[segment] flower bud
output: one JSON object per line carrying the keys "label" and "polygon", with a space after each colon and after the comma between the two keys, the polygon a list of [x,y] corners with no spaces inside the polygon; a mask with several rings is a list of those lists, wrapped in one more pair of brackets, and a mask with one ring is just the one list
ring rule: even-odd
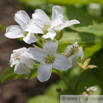
{"label": "flower bud", "polygon": [[57,87],[56,90],[57,92],[61,92],[62,91],[60,87]]}
{"label": "flower bud", "polygon": [[59,30],[61,31],[55,31],[56,33],[55,39],[58,40],[60,40],[63,36],[63,30]]}

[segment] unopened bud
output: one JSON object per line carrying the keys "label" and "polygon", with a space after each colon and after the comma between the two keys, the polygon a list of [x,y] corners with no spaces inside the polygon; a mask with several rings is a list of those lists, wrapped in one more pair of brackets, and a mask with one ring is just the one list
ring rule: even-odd
{"label": "unopened bud", "polygon": [[56,90],[57,92],[61,92],[62,91],[60,87],[57,87]]}
{"label": "unopened bud", "polygon": [[58,40],[60,40],[63,36],[63,30],[59,30],[61,31],[55,31],[56,33],[55,39]]}

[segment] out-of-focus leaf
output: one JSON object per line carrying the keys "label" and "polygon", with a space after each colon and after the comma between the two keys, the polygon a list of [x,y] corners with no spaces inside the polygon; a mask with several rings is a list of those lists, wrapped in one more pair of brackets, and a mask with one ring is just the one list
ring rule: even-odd
{"label": "out-of-focus leaf", "polygon": [[[81,4],[85,5],[93,2],[100,3],[102,5],[103,5],[103,1],[101,0],[43,0],[43,1],[52,3],[57,4],[71,5],[72,4]],[[28,1],[33,1],[35,3],[38,1],[36,0],[18,0],[24,3]],[[38,0],[41,1],[42,3],[42,0]],[[32,5],[31,2],[30,4]]]}
{"label": "out-of-focus leaf", "polygon": [[64,12],[64,16],[65,14],[69,20],[75,19],[80,21],[80,24],[76,25],[78,24],[74,25],[72,25],[77,27],[80,26],[86,26],[91,24],[95,22],[94,21],[97,19],[95,18],[88,13],[84,8],[78,8],[74,6],[67,6],[65,10],[66,11],[62,11]]}
{"label": "out-of-focus leaf", "polygon": [[73,42],[84,43],[91,43],[102,42],[103,40],[101,37],[95,35],[88,33],[90,34],[85,33],[71,32],[64,32],[63,37],[60,41],[60,44],[75,43]]}
{"label": "out-of-focus leaf", "polygon": [[60,103],[59,100],[47,95],[39,95],[35,97],[28,100],[27,103]]}
{"label": "out-of-focus leaf", "polygon": [[101,0],[45,0],[48,2],[59,4],[69,5],[74,4],[81,4],[85,5],[93,2],[99,3],[103,5],[103,1]]}
{"label": "out-of-focus leaf", "polygon": [[6,27],[0,24],[0,29],[4,31],[6,30]]}
{"label": "out-of-focus leaf", "polygon": [[72,27],[72,29],[77,31],[80,32],[88,33],[92,33],[98,36],[100,36],[100,38],[103,38],[103,24],[94,24],[96,25],[91,25],[87,26],[83,27],[85,26],[81,27],[75,27],[77,28]]}
{"label": "out-of-focus leaf", "polygon": [[12,67],[13,68],[9,67],[7,68],[3,71],[3,72],[0,77],[0,79],[2,83],[9,79],[19,79],[17,78],[30,79],[35,78],[37,75],[37,68],[31,70],[31,72],[27,74],[17,75],[19,74],[14,73],[14,68]]}

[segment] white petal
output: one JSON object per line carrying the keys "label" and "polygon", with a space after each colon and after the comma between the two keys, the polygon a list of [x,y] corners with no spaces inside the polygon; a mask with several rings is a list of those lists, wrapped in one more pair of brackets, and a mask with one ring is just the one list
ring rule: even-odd
{"label": "white petal", "polygon": [[24,64],[28,67],[33,67],[34,63],[32,59],[28,57],[28,58],[24,56],[22,56],[20,60],[20,62]]}
{"label": "white petal", "polygon": [[47,25],[51,24],[50,23],[50,19],[49,18],[44,11],[40,9],[36,9],[34,14],[32,14],[32,17],[35,21],[40,27],[43,27],[44,24]]}
{"label": "white petal", "polygon": [[28,52],[29,57],[33,58],[33,59],[38,61],[42,63],[46,62],[45,61],[45,58],[47,54],[47,53],[39,48],[30,48],[29,47]]}
{"label": "white petal", "polygon": [[70,44],[69,47],[68,45],[64,51],[64,55],[71,55],[71,51],[73,48],[72,44],[71,46]]}
{"label": "white petal", "polygon": [[62,10],[60,6],[53,6],[52,13],[52,19],[55,19],[58,15],[62,15]]}
{"label": "white petal", "polygon": [[28,44],[30,44],[37,41],[37,39],[34,35],[34,33],[28,33],[26,37],[23,38],[24,41]]}
{"label": "white petal", "polygon": [[52,70],[52,64],[43,64],[41,63],[38,70],[37,77],[41,82],[45,82],[46,81],[50,78]]}
{"label": "white petal", "polygon": [[7,27],[5,35],[7,38],[15,39],[16,38],[24,37],[23,32],[21,27],[17,25],[14,25]]}
{"label": "white petal", "polygon": [[11,63],[10,66],[11,67],[12,67],[20,62],[18,61],[20,60],[16,60],[11,62],[9,63]]}
{"label": "white petal", "polygon": [[16,74],[25,74],[30,73],[30,71],[24,64],[20,63],[16,65],[14,71]]}
{"label": "white petal", "polygon": [[56,54],[55,56],[55,60],[53,64],[53,67],[58,70],[62,70],[65,71],[72,66],[72,64],[70,60],[67,60],[69,59],[64,56],[65,55]]}
{"label": "white petal", "polygon": [[85,58],[82,47],[79,47],[79,51],[78,56],[81,56],[81,60],[84,60]]}
{"label": "white petal", "polygon": [[28,50],[27,49],[26,47],[24,47],[17,49],[13,50],[13,53],[20,54],[21,55]]}
{"label": "white petal", "polygon": [[58,41],[54,42],[51,40],[47,40],[43,47],[43,51],[44,50],[50,54],[56,54],[57,49],[58,45]]}
{"label": "white petal", "polygon": [[78,54],[76,52],[75,54],[68,58],[69,59],[72,61],[72,67],[75,67],[77,64]]}
{"label": "white petal", "polygon": [[79,24],[80,22],[79,21],[74,19],[75,20],[67,21],[63,24],[61,28],[63,29],[64,28],[75,24]]}
{"label": "white petal", "polygon": [[15,15],[15,17],[14,18],[17,23],[23,28],[24,28],[24,26],[28,24],[30,20],[30,18],[26,12],[22,10],[19,10]]}
{"label": "white petal", "polygon": [[31,25],[33,24],[29,24],[25,26],[24,31],[27,31],[33,33],[39,33],[43,34],[43,32],[41,28],[37,25],[35,24]]}
{"label": "white petal", "polygon": [[52,29],[51,28],[47,34],[42,36],[42,37],[46,39],[51,38],[53,40],[56,35],[55,31]]}
{"label": "white petal", "polygon": [[63,26],[64,22],[64,21],[62,17],[60,16],[58,16],[58,17],[52,20],[51,24],[51,28],[53,28],[57,26],[60,26],[60,28],[62,24]]}

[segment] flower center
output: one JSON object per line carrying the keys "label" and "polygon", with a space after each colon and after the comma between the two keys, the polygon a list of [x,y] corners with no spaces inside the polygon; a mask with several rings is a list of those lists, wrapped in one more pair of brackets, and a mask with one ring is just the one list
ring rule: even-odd
{"label": "flower center", "polygon": [[20,60],[21,56],[18,54],[13,58],[16,60]]}
{"label": "flower center", "polygon": [[53,55],[49,55],[48,53],[48,55],[45,59],[45,63],[50,64],[52,64],[53,63],[55,59]]}
{"label": "flower center", "polygon": [[26,30],[24,33],[25,38],[27,36],[28,32]]}
{"label": "flower center", "polygon": [[67,55],[66,56],[67,58],[78,52],[78,47],[76,46],[71,45],[74,47],[69,49],[71,49]]}
{"label": "flower center", "polygon": [[50,28],[50,25],[44,25],[43,30],[44,34],[48,33],[48,29]]}

